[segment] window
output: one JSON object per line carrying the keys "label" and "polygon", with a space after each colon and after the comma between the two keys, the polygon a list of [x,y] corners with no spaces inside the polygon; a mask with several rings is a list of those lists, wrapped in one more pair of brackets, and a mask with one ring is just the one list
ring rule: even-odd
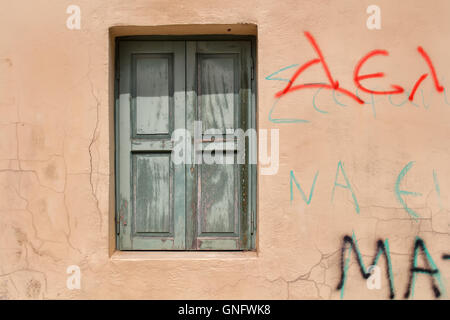
{"label": "window", "polygon": [[[247,132],[255,128],[255,113],[252,41],[248,39],[195,41],[189,39],[161,40],[118,40],[118,60],[116,86],[116,182],[117,214],[116,218],[117,246],[119,250],[250,250],[254,248],[256,181],[256,166],[249,163],[249,152],[245,151],[243,161],[237,161],[240,155],[237,149],[236,128]],[[183,164],[174,160],[179,140],[182,147]],[[175,133],[186,130],[185,138],[181,140],[174,139]],[[248,149],[249,139],[244,137],[244,145]]]}

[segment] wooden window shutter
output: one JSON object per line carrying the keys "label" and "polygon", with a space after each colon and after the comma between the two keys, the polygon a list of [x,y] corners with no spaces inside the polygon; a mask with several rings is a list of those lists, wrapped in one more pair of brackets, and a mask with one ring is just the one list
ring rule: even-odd
{"label": "wooden window shutter", "polygon": [[[254,248],[254,229],[256,165],[248,163],[248,139],[246,143],[245,163],[238,164],[234,130],[239,128],[244,131],[255,127],[255,116],[251,41],[128,41],[119,42],[120,72],[118,105],[116,113],[117,153],[117,217],[119,230],[118,245],[119,250],[249,250]],[[220,157],[231,164],[205,163],[205,159],[199,164],[175,165],[171,159],[172,144],[171,135],[176,128],[187,128],[192,136],[191,151],[197,142],[216,159]],[[194,123],[200,120],[202,124],[200,141],[194,141]],[[204,150],[195,155],[204,158]],[[223,143],[218,143],[217,136]],[[191,156],[194,162],[194,151]]]}
{"label": "wooden window shutter", "polygon": [[[248,164],[237,164],[237,154],[225,152],[227,142],[233,141],[233,136],[228,136],[226,131],[231,132],[238,128],[245,130],[250,127],[248,119],[251,108],[251,41],[188,41],[186,46],[187,64],[187,106],[188,118],[202,122],[202,149],[214,150],[215,156],[222,156],[226,161],[228,157],[235,157],[229,161],[235,164],[206,164],[203,158],[202,164],[195,165],[195,170],[187,170],[187,179],[190,192],[187,196],[189,214],[187,218],[188,233],[186,243],[189,249],[200,250],[245,250],[251,248],[251,213],[248,204]],[[215,142],[217,136],[225,140],[225,144]]]}
{"label": "wooden window shutter", "polygon": [[119,249],[124,250],[185,250],[185,174],[183,165],[175,165],[171,160],[171,134],[175,128],[185,128],[185,50],[183,42],[167,41],[125,41],[120,43],[120,68],[118,124],[119,146],[118,144],[119,178],[118,184],[119,210]]}

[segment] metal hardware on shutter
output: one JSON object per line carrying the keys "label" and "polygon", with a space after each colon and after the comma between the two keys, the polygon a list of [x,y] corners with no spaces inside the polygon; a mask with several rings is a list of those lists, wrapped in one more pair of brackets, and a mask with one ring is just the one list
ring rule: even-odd
{"label": "metal hardware on shutter", "polygon": [[254,72],[255,74],[254,70],[255,70],[253,58],[251,58],[251,80],[254,80],[255,76],[254,78]]}
{"label": "metal hardware on shutter", "polygon": [[250,235],[253,235],[253,228],[254,230],[253,225],[253,209],[250,213]]}
{"label": "metal hardware on shutter", "polygon": [[115,218],[116,226],[116,231],[117,235],[120,235],[120,223],[118,217],[117,219],[117,215]]}
{"label": "metal hardware on shutter", "polygon": [[254,212],[252,209],[251,214],[251,227],[250,225],[251,229],[251,235],[255,234],[254,233],[255,228],[254,225]]}

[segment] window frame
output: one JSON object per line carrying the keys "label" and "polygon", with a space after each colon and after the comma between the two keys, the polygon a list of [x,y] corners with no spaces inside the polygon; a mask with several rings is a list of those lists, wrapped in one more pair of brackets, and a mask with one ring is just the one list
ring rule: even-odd
{"label": "window frame", "polygon": [[[246,131],[249,127],[257,130],[256,89],[256,36],[219,35],[195,36],[165,36],[154,35],[150,36],[123,36],[115,38],[115,55],[114,60],[115,66],[114,70],[115,74],[114,81],[114,146],[115,174],[114,178],[115,182],[115,214],[114,233],[116,248],[119,251],[149,251],[168,252],[177,250],[157,249],[120,249],[119,239],[120,221],[120,197],[118,193],[120,184],[119,179],[119,129],[118,119],[120,90],[119,86],[120,64],[120,58],[119,53],[120,43],[128,41],[184,41],[186,44],[186,52],[188,41],[237,41],[244,40],[250,42],[251,71],[250,90],[250,103],[248,113]],[[245,184],[240,184],[241,189],[244,185],[247,196],[246,203],[247,211],[250,221],[248,228],[250,236],[248,248],[244,249],[233,250],[205,249],[189,249],[187,242],[184,250],[178,250],[184,252],[192,251],[197,252],[204,251],[215,252],[238,251],[256,251],[257,219],[257,164],[248,164],[248,142],[246,138],[246,165],[248,177]],[[187,217],[188,210],[185,210],[186,214],[186,240],[190,231],[187,225],[188,220],[196,220],[195,216]],[[188,202],[187,182],[185,185],[186,205]],[[190,166],[186,164],[185,166],[186,176]],[[186,54],[186,70],[190,69],[189,68]],[[197,64],[195,64],[192,68],[197,68]],[[185,83],[186,87],[186,96],[187,94],[187,83]],[[187,71],[184,78],[187,79]],[[238,195],[242,196],[242,190]],[[196,191],[198,186],[194,186]],[[197,183],[196,177],[194,182]],[[187,117],[185,119],[187,125]],[[238,217],[242,217],[241,213]]]}

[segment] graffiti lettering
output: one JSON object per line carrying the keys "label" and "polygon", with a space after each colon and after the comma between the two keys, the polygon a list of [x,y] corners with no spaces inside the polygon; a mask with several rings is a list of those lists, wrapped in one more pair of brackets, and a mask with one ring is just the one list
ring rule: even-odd
{"label": "graffiti lettering", "polygon": [[[410,161],[399,173],[395,181],[393,188],[393,193],[405,212],[416,221],[421,217],[416,211],[409,207],[405,199],[406,196],[418,197],[422,196],[423,193],[404,190],[400,186],[406,175],[412,167],[415,161]],[[337,186],[338,187],[349,191],[352,197],[356,213],[360,214],[360,208],[357,196],[351,184],[343,165],[342,161],[339,161],[337,167],[336,174],[334,180],[331,196],[331,202],[333,202]],[[289,179],[290,187],[290,202],[292,203],[294,199],[294,185],[295,185],[305,203],[308,205],[311,203],[319,172],[318,170],[314,177],[310,190],[308,198],[294,174],[294,170],[291,170]],[[442,201],[441,192],[436,170],[433,169],[432,173],[434,186],[439,206],[442,210],[444,207]]]}
{"label": "graffiti lettering", "polygon": [[[435,297],[438,298],[445,292],[445,288],[441,278],[440,272],[428,251],[423,240],[417,236],[414,242],[414,248],[412,258],[412,265],[410,271],[410,276],[404,298],[407,299],[414,296],[414,291],[417,274],[424,274],[431,277],[431,288]],[[364,279],[369,279],[371,276],[370,268],[366,270],[362,256],[358,247],[356,238],[354,232],[351,238],[349,235],[344,236],[341,251],[341,277],[336,289],[341,291],[341,300],[343,297],[347,274],[352,251],[355,253],[361,274]],[[387,263],[386,274],[389,281],[389,285],[390,299],[395,299],[395,293],[394,282],[388,238],[384,241],[380,240],[376,241],[376,250],[371,267],[376,266],[381,255],[384,255]],[[419,248],[425,258],[427,268],[419,267],[417,262],[419,254]],[[450,255],[443,254],[442,259],[450,259]],[[346,258],[346,251],[348,254]]]}
{"label": "graffiti lettering", "polygon": [[[343,243],[341,251],[341,278],[336,290],[341,290],[341,298],[343,298],[347,271],[348,269],[351,252],[352,250],[355,252],[357,261],[360,269],[361,274],[364,279],[368,279],[371,275],[370,270],[366,270],[361,254],[358,248],[356,239],[354,233],[352,237],[346,235],[343,239]],[[378,240],[376,246],[376,250],[375,255],[373,259],[372,266],[376,266],[381,255],[384,254],[388,266],[386,271],[389,282],[390,297],[392,300],[395,296],[394,282],[393,277],[391,261],[389,250],[389,244],[387,239],[383,242],[382,240]],[[347,250],[350,256],[345,259],[345,254]]]}
{"label": "graffiti lettering", "polygon": [[[440,277],[440,272],[433,260],[426,247],[423,240],[417,236],[416,238],[414,248],[412,263],[412,266],[410,270],[410,278],[407,289],[405,293],[405,298],[409,298],[410,294],[414,297],[414,292],[416,277],[419,274],[425,274],[431,276],[431,286],[434,294],[436,298],[441,297],[441,292],[438,288],[440,287],[444,291],[444,287]],[[417,262],[419,248],[425,254],[426,260],[427,268],[418,267]],[[438,283],[439,287],[435,283],[436,279]]]}
{"label": "graffiti lettering", "polygon": [[[284,89],[274,94],[276,99],[269,113],[269,120],[275,123],[306,123],[310,121],[304,119],[280,118],[273,118],[272,115],[276,105],[283,96],[294,91],[306,89],[318,89],[313,99],[313,105],[316,111],[323,113],[328,113],[318,108],[315,102],[316,96],[320,90],[325,89],[333,91],[333,101],[342,106],[346,106],[336,99],[336,94],[339,93],[348,97],[360,104],[367,104],[357,93],[353,94],[350,90],[339,87],[339,82],[332,75],[329,67],[320,48],[315,39],[308,31],[303,33],[315,51],[317,58],[312,59],[301,65],[295,64],[282,68],[266,77],[266,80],[274,80],[288,82]],[[379,55],[388,56],[389,52],[386,50],[377,49],[371,51],[360,59],[355,67],[353,75],[353,80],[357,89],[372,95],[372,107],[374,110],[374,102],[373,95],[388,95],[390,103],[399,107],[409,100],[413,105],[417,106],[413,101],[417,91],[422,83],[428,77],[428,73],[422,74],[414,84],[409,94],[402,86],[395,84],[391,84],[392,90],[374,90],[366,87],[360,82],[366,79],[377,78],[381,78],[386,75],[382,72],[361,75],[360,71],[363,66],[369,59]],[[321,64],[328,82],[305,83],[294,85],[299,76],[305,71],[317,64]],[[428,66],[434,83],[435,88],[438,93],[443,93],[447,104],[448,104],[444,88],[440,83],[438,79],[436,70],[428,53],[420,46],[416,48]],[[283,71],[293,68],[299,66],[290,79],[274,77]],[[398,105],[392,101],[392,95],[402,94],[407,93],[406,100]],[[421,90],[422,94],[423,105],[427,108],[424,97],[423,90]]]}

